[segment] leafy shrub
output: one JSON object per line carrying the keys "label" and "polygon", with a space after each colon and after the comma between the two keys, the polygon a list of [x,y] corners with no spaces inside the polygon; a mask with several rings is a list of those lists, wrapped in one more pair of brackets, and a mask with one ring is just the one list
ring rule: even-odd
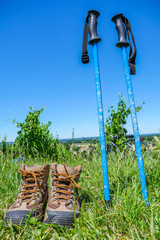
{"label": "leafy shrub", "polygon": [[39,109],[41,110],[35,110],[35,112],[31,106],[30,110],[24,122],[19,122],[15,120],[13,121],[18,128],[20,129],[17,134],[19,134],[18,135],[14,143],[14,147],[15,155],[19,154],[23,155],[24,154],[28,154],[32,156],[34,156],[38,154],[42,154],[46,156],[54,156],[54,157],[56,161],[57,155],[57,150],[58,138],[54,139],[52,134],[50,132],[49,128],[51,124],[50,120],[47,124],[41,123],[40,124],[39,118],[41,113],[43,112],[44,108]]}
{"label": "leafy shrub", "polygon": [[7,137],[5,136],[2,141],[0,145],[0,150],[1,150],[3,154],[5,154],[7,149],[7,144],[6,143]]}
{"label": "leafy shrub", "polygon": [[[109,115],[108,118],[106,118],[105,130],[107,134],[106,137],[106,142],[109,143],[110,143],[111,139],[116,145],[121,144],[122,144],[120,147],[121,150],[124,149],[125,145],[124,143],[124,147],[122,143],[126,141],[126,138],[127,130],[124,126],[126,123],[126,121],[131,112],[129,108],[128,109],[126,105],[125,98],[121,95],[120,94],[118,103],[117,112],[112,105],[108,111]],[[142,109],[142,105],[139,105],[136,109],[137,113],[138,112]],[[110,135],[114,136],[113,140]],[[144,104],[144,102],[141,103]]]}
{"label": "leafy shrub", "polygon": [[155,158],[159,158],[160,154],[160,138],[156,136],[154,136],[152,142],[153,149],[152,153],[152,157]]}

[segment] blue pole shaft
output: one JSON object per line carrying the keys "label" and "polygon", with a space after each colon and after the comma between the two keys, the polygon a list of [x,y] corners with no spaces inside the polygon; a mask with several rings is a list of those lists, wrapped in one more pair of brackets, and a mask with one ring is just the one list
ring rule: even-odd
{"label": "blue pole shaft", "polygon": [[105,201],[109,201],[110,200],[109,187],[108,173],[107,162],[106,148],[105,135],[104,124],[103,109],[102,98],[101,87],[100,74],[98,56],[98,48],[97,43],[93,43],[93,51],[94,61],[95,75],[96,87],[97,105],[98,111],[99,129],[100,140],[101,150],[102,170],[103,174],[104,195]]}
{"label": "blue pole shaft", "polygon": [[146,205],[149,205],[148,198],[147,187],[146,183],[144,167],[142,153],[140,141],[139,131],[135,105],[134,97],[133,92],[131,80],[130,71],[128,63],[128,59],[127,54],[126,47],[121,47],[121,49],[123,61],[125,73],[126,82],[127,86],[128,95],[130,106],[131,116],[135,142],[136,152],[138,164],[140,179],[141,186],[144,202],[145,200]]}

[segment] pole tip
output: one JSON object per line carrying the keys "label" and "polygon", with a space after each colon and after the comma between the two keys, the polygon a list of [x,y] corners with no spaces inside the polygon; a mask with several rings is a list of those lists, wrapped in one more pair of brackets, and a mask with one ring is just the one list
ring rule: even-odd
{"label": "pole tip", "polygon": [[146,204],[145,205],[149,206],[149,201],[148,201],[144,203]]}
{"label": "pole tip", "polygon": [[105,200],[106,207],[109,208],[111,207],[111,201],[109,200]]}

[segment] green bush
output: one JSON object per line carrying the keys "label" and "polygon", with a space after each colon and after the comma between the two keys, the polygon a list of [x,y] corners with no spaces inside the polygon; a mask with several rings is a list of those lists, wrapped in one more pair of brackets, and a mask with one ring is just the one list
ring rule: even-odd
{"label": "green bush", "polygon": [[40,122],[39,118],[41,113],[43,112],[44,108],[39,109],[41,110],[35,110],[35,112],[31,106],[30,110],[24,122],[19,122],[16,120],[13,121],[16,126],[20,129],[17,134],[19,134],[18,135],[13,145],[14,150],[14,154],[17,155],[22,154],[20,155],[27,154],[33,156],[37,155],[42,154],[45,156],[53,156],[56,161],[57,157],[57,152],[58,138],[54,139],[52,134],[50,132],[49,128],[51,124],[50,120],[47,124],[41,123]]}
{"label": "green bush", "polygon": [[3,154],[5,154],[7,149],[7,144],[6,143],[7,137],[5,136],[2,141],[0,145],[0,150],[1,150]]}
{"label": "green bush", "polygon": [[[128,109],[126,105],[125,98],[121,95],[120,94],[118,103],[117,112],[112,105],[108,111],[109,115],[108,118],[106,118],[105,130],[107,134],[106,137],[106,142],[110,144],[111,140],[117,145],[121,144],[120,149],[120,150],[124,149],[125,145],[125,144],[123,145],[122,143],[126,141],[126,138],[127,130],[124,126],[126,123],[128,117],[131,113],[129,107]],[[136,111],[138,112],[142,109],[142,105],[138,105],[140,106],[136,107]],[[113,140],[110,135],[114,136]],[[141,103],[144,104],[144,102]]]}

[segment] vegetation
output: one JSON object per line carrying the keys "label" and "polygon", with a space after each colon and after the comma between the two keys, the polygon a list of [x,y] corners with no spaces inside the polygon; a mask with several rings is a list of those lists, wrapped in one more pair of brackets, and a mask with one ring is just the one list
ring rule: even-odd
{"label": "vegetation", "polygon": [[7,136],[5,136],[2,141],[0,146],[0,150],[1,150],[3,154],[5,154],[7,150],[7,143],[6,145]]}
{"label": "vegetation", "polygon": [[[111,199],[109,208],[105,206],[103,191],[103,182],[101,161],[93,147],[94,140],[89,143],[89,153],[84,151],[77,154],[64,144],[53,138],[48,129],[50,124],[40,124],[39,119],[39,115],[44,110],[36,111],[31,110],[27,116],[25,122],[21,123],[15,121],[20,130],[17,138],[14,144],[10,145],[6,145],[6,137],[0,147],[0,235],[0,239],[23,239],[46,240],[71,239],[75,240],[84,239],[127,239],[160,239],[160,193],[159,189],[160,185],[160,168],[158,167],[160,163],[160,137],[154,138],[154,147],[149,158],[144,155],[144,163],[150,204],[146,207],[142,197],[137,162],[134,156],[130,153],[124,158],[119,158],[119,156],[108,154],[108,167],[109,173],[110,195]],[[25,164],[30,165],[49,163],[55,162],[75,166],[80,164],[84,167],[78,184],[83,188],[79,191],[81,206],[81,214],[80,218],[75,220],[74,226],[69,229],[60,227],[53,224],[48,225],[38,221],[34,218],[30,218],[24,226],[9,225],[8,227],[3,225],[4,216],[7,210],[16,199],[19,189],[21,179],[18,171],[21,163],[12,163],[13,153],[19,156],[23,154],[25,158]],[[37,138],[45,144],[45,148],[38,143]],[[56,147],[51,150],[51,143]]]}
{"label": "vegetation", "polygon": [[24,122],[19,122],[15,120],[13,121],[18,128],[19,128],[18,135],[14,143],[14,147],[15,155],[19,154],[22,155],[29,155],[33,157],[33,156],[37,155],[37,153],[41,155],[42,154],[45,156],[53,157],[57,160],[57,150],[58,138],[54,139],[49,129],[51,122],[49,122],[46,124],[41,124],[39,118],[41,113],[43,112],[44,108],[39,109],[41,110],[35,110],[35,112],[31,106],[30,110]]}
{"label": "vegetation", "polygon": [[[160,163],[160,153],[149,158],[144,158],[150,205],[146,207],[143,201],[140,186],[137,162],[132,156],[128,156],[128,159],[118,159],[118,157],[112,158],[108,157],[109,180],[110,184],[111,208],[106,208],[103,198],[103,187],[101,161],[99,157],[98,161],[96,154],[90,158],[86,158],[81,156],[75,156],[61,144],[61,157],[60,154],[57,163],[65,162],[66,164],[74,166],[81,164],[83,168],[79,183],[82,188],[80,192],[81,206],[81,214],[80,218],[76,220],[75,224],[72,228],[68,229],[53,225],[47,225],[42,222],[38,222],[33,217],[28,221],[25,226],[3,226],[3,221],[6,211],[16,198],[19,191],[20,177],[18,171],[20,164],[12,163],[12,155],[5,156],[1,152],[0,159],[0,169],[1,173],[0,178],[0,239],[47,239],[45,240],[54,239],[160,239],[160,194],[159,190],[160,174],[160,169],[157,167]],[[40,158],[36,157],[28,159],[24,162],[28,165],[50,163],[54,161],[49,158]]]}
{"label": "vegetation", "polygon": [[[110,143],[111,140],[117,145],[122,144],[120,147],[121,151],[126,146],[121,143],[126,142],[126,138],[127,130],[125,127],[126,121],[128,117],[131,113],[129,107],[128,109],[126,105],[125,98],[121,95],[120,94],[118,103],[117,112],[112,105],[108,111],[109,115],[106,120],[105,128],[106,134],[107,132],[106,138],[106,142],[109,143]],[[142,105],[139,105],[136,109],[137,112],[141,110],[142,109]],[[111,138],[111,135],[115,137],[113,138]],[[144,104],[144,103],[145,102],[141,103]]]}

